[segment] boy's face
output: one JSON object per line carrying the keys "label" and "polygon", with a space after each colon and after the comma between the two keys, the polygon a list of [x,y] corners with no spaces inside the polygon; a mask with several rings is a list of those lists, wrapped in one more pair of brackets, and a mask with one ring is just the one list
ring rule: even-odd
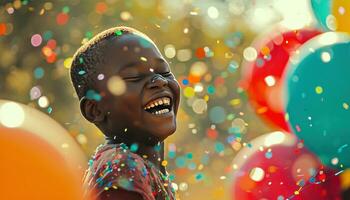
{"label": "boy's face", "polygon": [[[125,34],[115,39],[110,39],[106,45],[105,58],[105,64],[98,74],[103,73],[104,79],[98,82],[98,89],[104,93],[102,99],[99,103],[109,114],[107,115],[108,125],[108,130],[112,131],[114,136],[120,134],[130,134],[129,137],[136,141],[141,142],[152,138],[152,140],[162,141],[176,130],[176,116],[180,99],[180,88],[178,83],[172,74],[169,65],[154,44],[140,36],[132,34]],[[112,94],[115,89],[123,91],[121,81],[111,81],[116,80],[115,76],[121,78],[125,84],[125,90],[121,95]],[[161,114],[155,114],[155,112],[163,109],[163,113],[168,109],[171,111]],[[145,108],[152,106],[152,102],[155,107],[145,110]],[[129,130],[124,132],[125,128]],[[159,106],[157,107],[155,101]]]}

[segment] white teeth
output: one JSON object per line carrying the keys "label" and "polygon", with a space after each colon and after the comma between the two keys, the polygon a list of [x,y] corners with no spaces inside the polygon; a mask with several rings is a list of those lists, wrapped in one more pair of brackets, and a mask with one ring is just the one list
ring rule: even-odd
{"label": "white teeth", "polygon": [[170,112],[169,111],[169,109],[163,109],[159,111],[154,112],[156,113],[151,113],[154,114],[158,115],[162,114]]}
{"label": "white teeth", "polygon": [[145,110],[160,105],[170,105],[170,98],[166,97],[162,97],[164,98],[155,99],[157,100],[153,101],[145,106],[144,108]]}
{"label": "white teeth", "polygon": [[163,103],[166,105],[170,105],[170,99],[168,98],[163,98]]}

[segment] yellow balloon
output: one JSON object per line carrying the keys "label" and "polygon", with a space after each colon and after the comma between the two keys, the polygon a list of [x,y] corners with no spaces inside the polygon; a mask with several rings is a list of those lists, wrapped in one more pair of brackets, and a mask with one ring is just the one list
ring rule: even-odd
{"label": "yellow balloon", "polygon": [[346,170],[340,174],[341,181],[341,185],[343,189],[345,189],[350,188],[350,169],[348,169]]}
{"label": "yellow balloon", "polygon": [[333,3],[332,8],[332,12],[336,20],[336,31],[349,32],[350,34],[350,1],[348,0],[334,0]]}

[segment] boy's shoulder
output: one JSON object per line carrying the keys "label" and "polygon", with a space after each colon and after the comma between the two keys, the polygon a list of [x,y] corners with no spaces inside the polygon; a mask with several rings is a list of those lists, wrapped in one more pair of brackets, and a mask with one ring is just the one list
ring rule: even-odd
{"label": "boy's shoulder", "polygon": [[145,167],[145,160],[138,155],[134,153],[124,144],[103,144],[105,145],[100,145],[96,150],[95,154],[89,162],[90,166],[95,164],[95,166],[93,167],[100,168],[104,168],[109,166],[110,165],[118,166],[122,167],[139,168]]}
{"label": "boy's shoulder", "polygon": [[89,162],[89,170],[94,171],[92,172],[98,173],[102,176],[105,176],[113,171],[128,173],[135,171],[140,171],[145,172],[144,176],[147,176],[146,171],[147,173],[145,160],[138,155],[130,151],[125,144],[108,144],[104,145],[100,145],[96,150],[95,154]]}
{"label": "boy's shoulder", "polygon": [[141,183],[146,184],[150,184],[149,172],[146,166],[145,160],[138,155],[130,151],[127,147],[122,144],[104,144],[106,145],[101,145],[97,148],[95,153],[89,161],[89,166],[85,174],[84,178],[84,182],[85,186],[91,189],[93,188],[99,192],[100,191],[107,190],[111,188],[117,189],[117,187],[121,187],[127,190],[134,190],[136,185],[138,185]]}

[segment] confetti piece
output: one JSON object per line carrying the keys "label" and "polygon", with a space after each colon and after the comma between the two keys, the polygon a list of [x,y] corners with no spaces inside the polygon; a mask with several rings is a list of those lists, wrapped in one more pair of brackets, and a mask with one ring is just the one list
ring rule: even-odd
{"label": "confetti piece", "polygon": [[96,8],[95,9],[98,14],[103,14],[107,11],[107,7],[108,8],[106,3],[104,2],[99,2],[96,4]]}
{"label": "confetti piece", "polygon": [[87,94],[85,95],[87,99],[98,101],[100,101],[102,98],[100,94],[93,90],[89,90],[85,93]]}
{"label": "confetti piece", "polygon": [[41,35],[37,34],[36,34],[32,36],[31,39],[31,44],[35,47],[41,46],[39,45],[42,43],[42,39]]}
{"label": "confetti piece", "polygon": [[271,159],[272,157],[272,152],[267,152],[266,151],[265,156],[267,159]]}
{"label": "confetti piece", "polygon": [[347,145],[349,144],[345,144],[343,145],[340,147],[339,147],[337,151],[338,153],[342,153],[343,149],[349,146]]}
{"label": "confetti piece", "polygon": [[52,107],[48,107],[47,110],[48,113],[51,114],[53,110]]}
{"label": "confetti piece", "polygon": [[60,13],[56,16],[56,22],[57,24],[63,26],[61,25],[65,25],[68,21],[69,19],[69,15],[66,13],[62,13],[64,12]]}
{"label": "confetti piece", "polygon": [[103,80],[104,78],[104,74],[99,74],[97,77],[98,80]]}
{"label": "confetti piece", "polygon": [[71,57],[69,57],[65,59],[63,65],[64,63],[64,67],[67,69],[71,69],[70,68],[72,64],[73,58]]}
{"label": "confetti piece", "polygon": [[0,23],[0,36],[2,36],[6,34],[7,28],[5,23]]}
{"label": "confetti piece", "polygon": [[44,75],[45,73],[43,68],[39,67],[38,67],[34,69],[34,77],[37,79],[41,79]]}
{"label": "confetti piece", "polygon": [[139,147],[137,143],[133,143],[130,147],[130,151],[132,152],[136,152],[137,151]]}
{"label": "confetti piece", "polygon": [[337,176],[345,171],[343,170],[340,171],[334,174],[336,176]]}
{"label": "confetti piece", "polygon": [[166,165],[167,167],[168,163],[166,160],[163,160],[161,164],[161,165],[165,167]]}
{"label": "confetti piece", "polygon": [[117,30],[115,33],[115,35],[120,36],[122,35],[122,31],[121,30]]}
{"label": "confetti piece", "polygon": [[323,88],[321,86],[317,86],[315,89],[315,92],[318,94],[322,94],[323,92]]}

